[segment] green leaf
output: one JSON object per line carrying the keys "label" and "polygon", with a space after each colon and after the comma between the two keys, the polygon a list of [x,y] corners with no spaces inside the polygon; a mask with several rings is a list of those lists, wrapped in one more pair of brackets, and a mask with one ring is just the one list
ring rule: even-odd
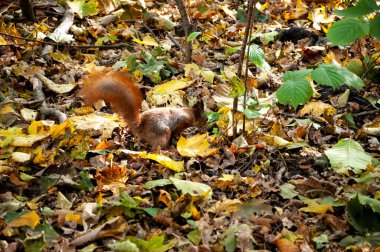
{"label": "green leaf", "polygon": [[359,232],[364,233],[372,232],[376,232],[380,231],[380,216],[379,211],[380,205],[380,201],[372,199],[367,196],[357,194],[355,197],[350,200],[347,204],[347,210],[349,223]]}
{"label": "green leaf", "polygon": [[321,64],[319,67],[312,71],[311,75],[313,79],[314,80],[318,83],[324,85],[331,86],[335,88],[341,86],[344,82],[344,77],[340,75],[338,71],[341,68],[337,66],[332,64]]}
{"label": "green leaf", "polygon": [[44,239],[46,242],[50,242],[54,240],[55,238],[59,237],[59,235],[49,223],[46,220],[41,223],[42,224],[37,225],[35,229],[30,232],[34,235],[43,234]]}
{"label": "green leaf", "polygon": [[120,252],[138,252],[140,251],[137,245],[129,240],[130,239],[126,239],[126,240],[120,242],[112,243],[114,244],[110,244],[106,245],[113,251]]}
{"label": "green leaf", "polygon": [[247,21],[247,19],[244,5],[239,5],[237,11],[237,20],[242,23],[246,23]]}
{"label": "green leaf", "polygon": [[229,47],[231,48],[227,48],[225,52],[226,57],[227,56],[232,54],[235,53],[240,50],[241,47]]}
{"label": "green leaf", "polygon": [[260,115],[259,111],[253,109],[246,108],[243,112],[245,116],[249,119],[253,119],[259,117]]}
{"label": "green leaf", "polygon": [[184,180],[182,180],[171,177],[170,179],[173,183],[176,188],[182,191],[183,194],[188,194],[194,197],[202,196],[207,198],[211,198],[212,192],[212,191],[211,187],[207,185],[202,183]]}
{"label": "green leaf", "polygon": [[287,183],[280,186],[280,191],[281,189],[280,195],[285,199],[291,199],[298,195],[299,194],[295,189],[296,187],[294,185],[290,184]]}
{"label": "green leaf", "polygon": [[331,64],[322,64],[311,73],[312,78],[318,83],[322,85],[333,86],[331,87],[336,88],[344,84],[359,90],[364,86],[364,82],[355,74],[346,68]]}
{"label": "green leaf", "polygon": [[378,13],[374,19],[370,21],[370,34],[374,37],[378,39],[380,39],[380,14],[379,15]]}
{"label": "green leaf", "polygon": [[187,39],[187,42],[193,41],[195,39],[202,33],[200,32],[193,32],[190,34],[189,35]]}
{"label": "green leaf", "polygon": [[325,151],[325,153],[329,160],[333,169],[339,173],[346,173],[351,168],[357,174],[366,169],[366,165],[371,164],[371,156],[365,153],[364,149],[362,148],[360,144],[355,141],[351,139],[342,139],[330,149]]}
{"label": "green leaf", "polygon": [[145,188],[150,189],[155,188],[153,187],[162,186],[160,187],[165,186],[173,183],[168,179],[158,179],[160,180],[155,180],[146,182],[144,185]]}
{"label": "green leaf", "polygon": [[88,191],[92,191],[94,188],[94,186],[91,181],[90,176],[88,171],[82,171],[78,174],[80,174],[81,180],[80,184],[80,188]]}
{"label": "green leaf", "polygon": [[377,5],[375,0],[359,0],[356,5],[345,10],[337,10],[333,11],[333,13],[340,16],[351,17],[351,18],[360,17],[369,14],[378,10],[379,10],[379,6]]}
{"label": "green leaf", "polygon": [[206,112],[207,118],[208,119],[207,122],[210,123],[214,122],[222,115],[221,113],[213,112]]}
{"label": "green leaf", "polygon": [[147,241],[131,236],[129,236],[125,237],[135,244],[140,248],[140,251],[159,252],[164,252],[171,249],[172,248],[177,244],[177,239],[173,239],[164,244],[165,236],[165,234],[161,235],[154,235],[151,239]]}
{"label": "green leaf", "polygon": [[344,82],[345,84],[358,90],[362,89],[364,86],[365,85],[361,78],[359,77],[354,73],[350,71],[346,68],[342,67],[340,67],[338,73],[344,78]]}
{"label": "green leaf", "polygon": [[160,208],[142,208],[142,210],[143,210],[151,216],[154,217],[156,217],[158,213],[160,210]]}
{"label": "green leaf", "polygon": [[234,75],[231,80],[231,86],[230,97],[235,98],[237,98],[243,95],[245,91],[245,87],[243,82],[240,79],[240,78],[235,75]]}
{"label": "green leaf", "polygon": [[197,229],[198,230],[194,230],[188,233],[187,236],[189,239],[193,244],[198,246],[200,244],[201,238],[201,231]]}
{"label": "green leaf", "polygon": [[96,46],[100,46],[104,44],[106,42],[110,41],[112,42],[117,41],[117,37],[115,36],[106,36],[98,38],[96,42],[95,43]]}
{"label": "green leaf", "polygon": [[331,26],[327,33],[328,40],[335,45],[341,45],[343,46],[352,43],[355,39],[365,37],[369,32],[369,25],[368,23],[351,18],[349,18],[338,21]]}
{"label": "green leaf", "polygon": [[311,240],[316,243],[316,249],[319,250],[327,245],[329,240],[328,241],[328,236],[325,234],[323,234],[317,237],[315,237]]}
{"label": "green leaf", "polygon": [[24,247],[25,251],[34,252],[39,252],[47,245],[46,242],[45,242],[42,234],[35,236],[26,238],[24,241]]}
{"label": "green leaf", "polygon": [[357,183],[361,183],[368,184],[375,180],[376,178],[380,176],[380,174],[374,173],[367,173],[369,174],[362,175],[362,176],[358,178],[354,178],[354,179]]}
{"label": "green leaf", "polygon": [[339,245],[343,247],[347,247],[351,245],[357,246],[355,245],[362,243],[366,243],[366,242],[375,246],[380,246],[380,232],[375,232],[370,234],[364,234],[367,236],[357,236],[359,235],[353,236],[347,236],[339,242]]}
{"label": "green leaf", "polygon": [[281,87],[277,90],[276,95],[277,98],[281,104],[289,104],[295,108],[299,105],[308,101],[312,97],[313,91],[308,80],[306,79],[312,70],[300,70],[296,71],[286,71],[284,78],[284,82]]}
{"label": "green leaf", "polygon": [[263,50],[257,45],[255,44],[253,44],[249,46],[249,52],[248,59],[257,66],[261,68],[265,71],[268,72],[270,71],[270,67],[268,63],[265,60],[265,54]]}
{"label": "green leaf", "polygon": [[82,17],[89,15],[87,16],[95,15],[97,14],[99,10],[97,9],[98,5],[98,2],[93,0],[85,1],[87,0],[76,0],[72,1],[67,1],[67,3],[72,10],[76,13],[77,13],[80,18],[84,18]]}

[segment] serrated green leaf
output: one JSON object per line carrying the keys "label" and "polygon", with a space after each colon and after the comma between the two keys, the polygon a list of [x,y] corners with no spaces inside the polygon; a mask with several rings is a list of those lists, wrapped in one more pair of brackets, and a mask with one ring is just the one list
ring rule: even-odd
{"label": "serrated green leaf", "polygon": [[308,80],[305,78],[310,74],[312,70],[300,70],[296,71],[286,71],[284,78],[284,82],[280,88],[276,91],[276,96],[280,103],[285,104],[290,104],[292,107],[297,108],[297,106],[308,101],[312,97],[313,91]]}
{"label": "serrated green leaf", "polygon": [[351,18],[360,17],[369,14],[378,10],[379,10],[379,6],[377,5],[375,0],[359,0],[356,5],[345,10],[337,10],[333,11],[333,13],[340,16],[351,17]]}
{"label": "serrated green leaf", "polygon": [[189,42],[197,38],[201,33],[202,32],[193,32],[190,34],[189,35],[187,39],[187,42]]}
{"label": "serrated green leaf", "polygon": [[347,18],[339,21],[333,24],[327,32],[327,36],[330,42],[331,42],[335,45],[341,45],[343,46],[352,43],[355,39],[365,37],[369,32],[369,25],[368,23],[351,18]]}
{"label": "serrated green leaf", "polygon": [[371,156],[365,153],[364,149],[362,148],[360,144],[355,141],[351,139],[342,139],[330,149],[325,151],[325,153],[329,160],[332,167],[336,172],[341,173],[346,173],[350,168],[357,174],[366,169],[367,165],[371,163]]}
{"label": "serrated green leaf", "polygon": [[338,72],[344,79],[344,83],[347,85],[356,89],[359,90],[363,88],[365,84],[364,83],[361,79],[360,77],[359,77],[354,73],[343,67],[340,67],[339,71]]}
{"label": "serrated green leaf", "polygon": [[380,14],[379,15],[378,13],[374,19],[370,21],[370,34],[374,37],[378,39],[380,39]]}
{"label": "serrated green leaf", "polygon": [[355,74],[347,69],[346,68],[331,64],[322,64],[311,73],[312,78],[319,84],[323,85],[332,86],[334,89],[344,84],[359,90],[364,86],[364,82]]}
{"label": "serrated green leaf", "polygon": [[253,44],[249,46],[249,52],[248,59],[257,66],[261,68],[265,71],[268,72],[270,71],[270,67],[268,63],[265,60],[265,54],[263,50],[257,45],[255,44]]}
{"label": "serrated green leaf", "polygon": [[311,75],[314,81],[315,81],[319,84],[335,87],[334,88],[341,86],[344,82],[344,78],[337,72],[341,69],[338,66],[330,64],[321,64],[319,67],[312,71]]}

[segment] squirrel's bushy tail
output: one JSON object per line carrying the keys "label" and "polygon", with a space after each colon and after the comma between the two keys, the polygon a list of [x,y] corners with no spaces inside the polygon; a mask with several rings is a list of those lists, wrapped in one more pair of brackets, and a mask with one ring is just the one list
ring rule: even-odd
{"label": "squirrel's bushy tail", "polygon": [[142,98],[140,90],[134,83],[129,76],[121,72],[111,72],[106,74],[104,73],[99,72],[92,74],[84,79],[84,85],[79,94],[84,100],[87,105],[91,104],[98,100],[103,100],[109,103],[114,111],[126,121],[130,127],[134,127],[135,125],[140,123],[140,113]]}

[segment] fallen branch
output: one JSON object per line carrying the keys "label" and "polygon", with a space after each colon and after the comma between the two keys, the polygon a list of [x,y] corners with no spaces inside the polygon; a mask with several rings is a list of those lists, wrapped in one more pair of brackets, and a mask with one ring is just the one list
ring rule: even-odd
{"label": "fallen branch", "polygon": [[[68,7],[66,7],[66,10],[63,18],[61,23],[54,31],[54,33],[59,34],[67,34],[71,26],[73,25],[74,21],[74,12]],[[41,55],[47,60],[49,60],[51,59],[49,54],[53,52],[54,48],[54,46],[49,44],[43,48]]]}

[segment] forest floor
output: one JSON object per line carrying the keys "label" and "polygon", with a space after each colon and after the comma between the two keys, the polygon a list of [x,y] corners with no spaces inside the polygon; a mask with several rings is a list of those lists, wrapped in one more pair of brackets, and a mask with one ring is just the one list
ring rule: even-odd
{"label": "forest floor", "polygon": [[[247,101],[244,110],[241,82],[236,80],[242,43],[247,23],[246,4],[236,1],[186,1],[187,10],[195,28],[191,41],[193,50],[191,63],[186,63],[184,52],[185,37],[180,15],[173,1],[113,1],[75,0],[64,7],[55,3],[35,2],[35,23],[21,18],[19,6],[4,2],[0,4],[0,251],[266,251],[373,251],[380,248],[380,169],[379,116],[380,100],[379,41],[368,35],[347,46],[335,46],[325,38],[327,30],[338,18],[331,11],[347,7],[337,1],[259,1],[256,5],[248,61],[243,61],[243,71],[246,75]],[[125,123],[104,102],[85,107],[78,93],[85,77],[95,72],[109,72],[114,70],[127,71],[140,86],[144,96],[142,111],[155,106],[190,106],[198,96],[203,101],[209,122],[203,129],[195,127],[185,130],[180,137],[173,137],[168,148],[155,152],[131,135]],[[309,78],[311,97],[297,104],[298,90],[285,91],[285,99],[293,95],[289,104],[283,103],[281,94],[276,94],[289,74],[316,69],[325,63],[350,70],[362,84],[330,86],[317,84]],[[233,99],[231,95],[240,96],[236,115],[239,137],[233,137],[232,116]],[[245,115],[245,131],[242,135],[243,111]]]}

